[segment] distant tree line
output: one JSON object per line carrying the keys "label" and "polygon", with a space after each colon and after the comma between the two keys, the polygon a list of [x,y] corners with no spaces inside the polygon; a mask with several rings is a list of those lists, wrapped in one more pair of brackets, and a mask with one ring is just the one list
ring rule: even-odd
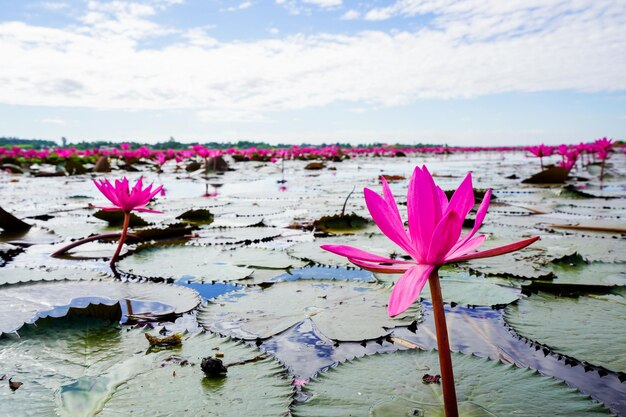
{"label": "distant tree line", "polygon": [[[277,148],[289,148],[293,146],[292,144],[285,144],[271,145],[265,142],[259,142],[253,141],[241,140],[234,142],[218,142],[214,141],[203,143],[206,148],[217,149],[237,148],[241,149],[258,148],[262,149]],[[59,147],[59,143],[51,140],[39,139],[23,139],[12,137],[0,137],[0,147],[11,147],[16,146],[24,148],[31,148],[38,149]],[[154,150],[177,149],[186,149],[198,142],[190,143],[183,143],[170,136],[169,140],[151,144],[132,141],[125,141],[133,150],[144,146]],[[65,147],[70,146],[80,150],[98,148],[115,147],[119,147],[122,142],[104,141],[83,141],[75,143],[69,143],[65,137],[61,139],[61,146]],[[303,147],[313,147],[338,146],[344,148],[349,148],[357,145],[353,145],[348,143],[337,142],[333,143],[311,144],[305,143],[297,145]],[[442,146],[438,144],[427,144],[418,143],[410,145],[414,147],[421,147]],[[364,145],[358,145],[360,147],[380,147],[385,144],[377,142]],[[390,146],[410,146],[398,144]]]}
{"label": "distant tree line", "polygon": [[37,139],[23,139],[12,137],[0,137],[0,147],[10,147],[17,146],[23,148],[32,148],[37,149],[55,147],[59,145],[56,142],[51,140]]}

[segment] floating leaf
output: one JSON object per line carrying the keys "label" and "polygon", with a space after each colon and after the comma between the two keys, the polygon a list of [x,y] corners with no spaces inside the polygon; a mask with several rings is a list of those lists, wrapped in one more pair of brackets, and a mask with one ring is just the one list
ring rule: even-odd
{"label": "floating leaf", "polygon": [[[123,225],[124,215],[122,211],[109,211],[99,210],[92,215],[99,219],[107,222],[111,225]],[[129,227],[138,227],[147,226],[149,223],[134,213],[130,212],[130,220]]]}
{"label": "floating leaf", "polygon": [[398,247],[385,236],[378,233],[364,234],[350,236],[335,236],[327,238],[316,239],[315,241],[299,243],[287,249],[287,253],[300,259],[312,261],[318,264],[346,267],[356,267],[351,263],[345,258],[322,249],[319,247],[325,244],[346,245],[355,246],[382,256],[390,256],[394,253],[401,251]]}
{"label": "floating leaf", "polygon": [[540,292],[507,307],[505,311],[505,320],[519,334],[547,346],[555,352],[574,357],[579,360],[620,372],[626,371],[626,358],[623,354],[623,349],[626,344],[626,301],[623,288],[614,294],[600,296],[560,297]]}
{"label": "floating leaf", "polygon": [[213,300],[204,307],[199,314],[199,320],[204,327],[220,333],[227,333],[247,339],[266,338],[277,334],[310,317],[319,331],[329,339],[345,341],[358,341],[374,339],[388,334],[387,328],[406,325],[420,318],[417,305],[392,320],[387,316],[386,307],[390,292],[389,288],[373,284],[346,282],[330,282],[292,281],[276,284],[266,289],[249,289],[224,295]]}
{"label": "floating leaf", "polygon": [[244,415],[252,409],[255,416],[275,416],[286,414],[293,391],[282,367],[269,358],[229,367],[226,377],[213,380],[206,379],[199,366],[202,358],[213,354],[217,349],[224,354],[225,363],[243,362],[255,357],[258,353],[242,344],[204,334],[199,334],[184,338],[182,347],[147,352],[148,344],[144,337],[147,333],[139,329],[121,330],[99,320],[81,318],[77,320],[65,319],[44,321],[37,327],[24,332],[22,339],[1,341],[0,355],[3,371],[10,375],[18,375],[24,386],[13,395],[9,390],[0,389],[0,414],[13,416],[40,415],[172,415]]}
{"label": "floating leaf", "polygon": [[[477,306],[486,306],[490,307],[503,306],[511,303],[518,299],[520,291],[519,289],[511,285],[511,280],[492,278],[488,278],[478,277],[470,275],[466,272],[453,271],[449,268],[445,268],[439,271],[442,295],[444,303]],[[384,274],[378,273],[374,276],[380,281],[387,284],[391,284],[396,282],[400,278],[401,274]],[[429,284],[427,284],[420,294],[420,298],[431,300]]]}
{"label": "floating leaf", "polygon": [[522,183],[533,184],[561,184],[565,182],[569,176],[569,172],[566,168],[560,167],[551,167],[532,176],[522,181]]}
{"label": "floating leaf", "polygon": [[[292,409],[293,417],[370,416],[385,417],[416,416],[444,416],[441,386],[436,384],[423,384],[422,379],[424,374],[439,373],[437,351],[406,350],[388,354],[378,354],[353,360],[331,368],[306,385],[305,392],[312,397],[305,402],[297,403]],[[470,355],[452,354],[457,396],[461,416],[476,416],[480,417],[514,415],[533,417],[542,415],[559,416],[605,416],[609,414],[602,406],[564,383],[551,378],[540,376],[537,372]]]}
{"label": "floating leaf", "polygon": [[[461,280],[445,279],[440,279],[444,303],[454,303],[463,305],[480,306],[502,306],[512,303],[518,299],[519,290],[501,286],[487,282],[481,282]],[[427,284],[420,295],[420,297],[430,300],[430,287]]]}
{"label": "floating leaf", "polygon": [[32,227],[32,225],[26,223],[0,207],[0,229],[3,229],[4,232],[22,232],[26,231]]}
{"label": "floating leaf", "polygon": [[[277,250],[243,247],[236,250],[225,250],[215,247],[177,246],[163,246],[161,247],[151,247],[140,250],[122,260],[119,264],[119,270],[135,275],[147,277],[157,277],[177,279],[183,277],[188,280],[221,281],[232,281],[247,278],[255,274],[261,275],[263,270],[277,270],[303,266],[303,262]],[[270,271],[268,279],[272,276],[279,275],[280,271]]]}
{"label": "floating leaf", "polygon": [[324,168],[325,166],[323,162],[311,162],[305,166],[304,169],[307,170],[320,170]]}
{"label": "floating leaf", "polygon": [[346,233],[350,233],[356,230],[361,230],[367,228],[371,223],[369,220],[354,213],[346,215],[339,214],[330,216],[324,216],[318,219],[313,222],[313,227],[324,232],[337,234]]}
{"label": "floating leaf", "polygon": [[569,263],[565,262],[553,262],[549,266],[555,278],[547,281],[540,280],[534,281],[527,286],[532,292],[535,289],[543,289],[547,291],[584,291],[596,288],[598,289],[617,286],[626,286],[626,264],[593,262],[592,263],[580,262]]}
{"label": "floating leaf", "polygon": [[176,217],[177,219],[181,219],[187,221],[199,224],[210,224],[214,221],[214,216],[209,210],[205,209],[191,209],[187,211]]}
{"label": "floating leaf", "polygon": [[107,275],[98,272],[72,269],[62,269],[50,270],[23,268],[4,267],[6,268],[0,268],[0,286],[10,284],[43,281],[61,281],[66,280],[70,281],[87,280],[98,280],[107,279]]}
{"label": "floating leaf", "polygon": [[15,332],[27,323],[33,323],[39,318],[49,316],[57,317],[65,315],[74,302],[78,300],[80,304],[97,303],[103,303],[111,305],[123,300],[149,301],[158,303],[161,310],[163,305],[170,306],[164,311],[159,311],[160,314],[181,314],[192,310],[200,303],[200,299],[196,292],[188,288],[164,284],[142,283],[126,283],[111,281],[81,281],[77,282],[49,282],[20,284],[5,286],[0,289],[0,334]]}

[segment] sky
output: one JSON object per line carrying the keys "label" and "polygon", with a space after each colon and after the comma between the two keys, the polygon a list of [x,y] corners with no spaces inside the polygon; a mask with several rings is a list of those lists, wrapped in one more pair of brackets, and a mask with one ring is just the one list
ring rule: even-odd
{"label": "sky", "polygon": [[172,137],[183,142],[255,140],[273,143],[432,143],[454,145],[515,145],[573,143],[604,137],[626,139],[626,0],[241,0],[141,0],[123,1],[85,0],[0,0],[0,136],[76,141],[95,140],[158,142]]}

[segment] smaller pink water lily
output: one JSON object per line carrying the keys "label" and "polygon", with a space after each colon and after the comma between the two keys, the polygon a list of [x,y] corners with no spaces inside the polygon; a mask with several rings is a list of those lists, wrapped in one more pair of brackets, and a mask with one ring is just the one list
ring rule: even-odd
{"label": "smaller pink water lily", "polygon": [[479,252],[473,252],[486,240],[486,235],[476,235],[486,215],[492,191],[487,191],[477,211],[473,228],[466,234],[461,236],[463,222],[475,204],[471,173],[468,174],[449,201],[442,189],[436,185],[428,169],[424,166],[422,168],[416,167],[410,180],[407,198],[408,230],[404,226],[399,210],[392,193],[385,179],[381,177],[383,192],[382,196],[367,188],[364,190],[367,207],[374,221],[383,233],[407,253],[414,260],[408,261],[388,258],[364,251],[354,247],[342,245],[322,245],[321,248],[336,254],[347,257],[349,261],[362,268],[373,272],[403,274],[395,284],[388,305],[388,314],[392,317],[403,312],[416,300],[431,275],[443,264],[496,256],[519,250],[535,242],[540,237],[535,237],[507,245]]}
{"label": "smaller pink water lily", "polygon": [[130,189],[128,180],[125,176],[122,180],[115,180],[113,185],[108,179],[100,180],[94,180],[94,184],[99,190],[114,206],[112,207],[98,207],[105,211],[122,211],[129,214],[132,211],[156,213],[162,213],[162,212],[145,208],[152,198],[161,192],[163,185],[159,186],[152,191],[153,183],[143,189],[142,178],[140,178],[132,189]]}
{"label": "smaller pink water lily", "polygon": [[94,179],[94,184],[107,199],[113,203],[114,207],[99,207],[105,211],[122,211],[124,215],[123,228],[117,248],[109,263],[113,269],[127,236],[130,222],[130,215],[131,211],[158,213],[162,212],[145,208],[152,198],[163,190],[163,184],[152,190],[153,183],[144,189],[141,177],[131,190],[128,180],[125,176],[122,180],[115,180],[114,185],[106,179],[98,181]]}

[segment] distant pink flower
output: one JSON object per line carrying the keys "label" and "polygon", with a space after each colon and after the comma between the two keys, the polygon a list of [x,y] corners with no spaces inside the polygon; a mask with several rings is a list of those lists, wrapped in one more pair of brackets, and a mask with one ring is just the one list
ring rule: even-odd
{"label": "distant pink flower", "polygon": [[554,151],[554,147],[542,144],[538,146],[529,147],[526,149],[530,152],[535,156],[540,157],[544,157],[550,156],[552,155]]}
{"label": "distant pink flower", "polygon": [[99,207],[105,211],[122,211],[126,213],[133,211],[157,213],[162,213],[159,211],[144,208],[150,201],[153,197],[160,193],[163,187],[162,185],[152,190],[153,183],[144,189],[142,183],[142,178],[140,178],[132,189],[130,189],[128,180],[125,176],[122,180],[115,180],[113,185],[107,179],[101,180],[94,180],[94,183],[99,190],[114,206],[112,207]]}
{"label": "distant pink flower", "polygon": [[463,222],[475,203],[470,172],[449,201],[441,188],[436,185],[430,173],[425,167],[416,167],[410,181],[407,198],[408,230],[406,230],[397,205],[385,178],[381,178],[383,190],[382,196],[369,189],[364,190],[366,203],[373,220],[384,234],[406,252],[413,260],[409,261],[387,258],[352,247],[341,245],[324,245],[320,247],[336,254],[347,257],[349,261],[364,269],[381,273],[403,273],[394,286],[388,306],[388,315],[394,316],[406,310],[418,297],[431,274],[443,264],[496,256],[519,250],[535,242],[540,237],[535,237],[500,247],[479,252],[473,252],[485,241],[486,235],[476,235],[486,215],[492,190],[487,191],[478,209],[472,231],[461,237]]}

